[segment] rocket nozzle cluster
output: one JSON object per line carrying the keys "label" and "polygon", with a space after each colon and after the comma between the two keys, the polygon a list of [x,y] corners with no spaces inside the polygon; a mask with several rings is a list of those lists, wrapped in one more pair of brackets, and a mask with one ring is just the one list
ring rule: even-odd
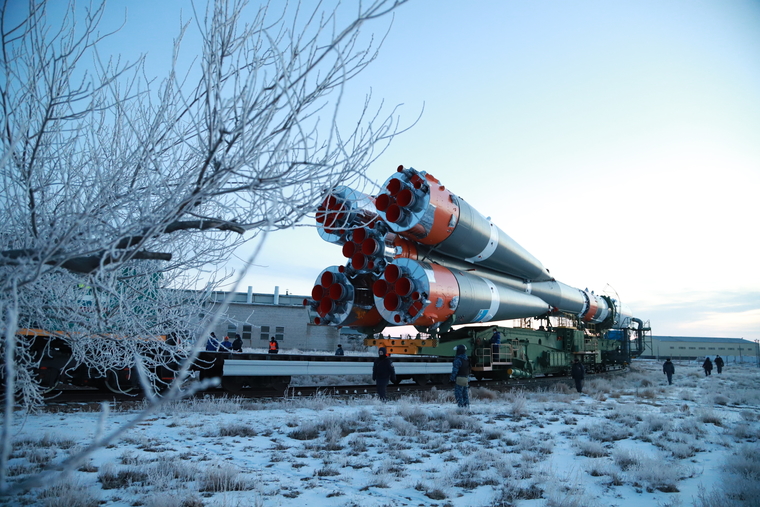
{"label": "rocket nozzle cluster", "polygon": [[326,268],[317,278],[310,298],[304,301],[315,324],[356,327],[376,332],[388,325],[412,325],[434,329],[443,324],[462,324],[532,317],[558,312],[572,313],[586,321],[622,327],[630,317],[615,300],[567,286],[554,280],[539,261],[465,201],[448,190],[430,174],[399,166],[395,174],[388,178],[377,196],[369,196],[347,187],[337,187],[325,196],[316,213],[319,234],[325,240],[339,245],[347,264]]}

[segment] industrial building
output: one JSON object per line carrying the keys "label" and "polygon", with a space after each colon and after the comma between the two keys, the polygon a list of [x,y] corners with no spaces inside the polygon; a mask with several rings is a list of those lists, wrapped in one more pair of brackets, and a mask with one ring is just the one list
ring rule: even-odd
{"label": "industrial building", "polygon": [[759,343],[739,338],[690,337],[662,336],[652,336],[651,341],[647,340],[642,357],[660,359],[669,357],[673,359],[702,359],[706,356],[713,358],[717,355],[722,356],[726,362],[757,362],[760,354]]}
{"label": "industrial building", "polygon": [[[279,287],[275,287],[274,294],[255,293],[249,285],[247,292],[234,292],[227,310],[214,330],[217,337],[229,336],[233,340],[236,334],[241,334],[244,348],[267,349],[270,338],[274,337],[283,351],[292,350],[314,350],[333,351],[340,342],[346,350],[355,350],[363,345],[363,337],[348,329],[343,330],[330,326],[318,326],[310,322],[309,316],[303,302],[307,296],[290,294],[279,294]],[[217,291],[211,293],[208,304],[212,307],[222,303],[230,292]]]}

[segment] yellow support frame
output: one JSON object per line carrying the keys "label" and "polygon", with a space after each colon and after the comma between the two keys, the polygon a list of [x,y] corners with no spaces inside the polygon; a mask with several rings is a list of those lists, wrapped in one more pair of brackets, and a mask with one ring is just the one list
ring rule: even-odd
{"label": "yellow support frame", "polygon": [[377,339],[373,338],[367,338],[363,341],[365,346],[385,347],[388,354],[403,355],[413,355],[422,354],[422,347],[434,347],[438,346],[438,340],[430,338],[410,338],[406,339],[389,337]]}

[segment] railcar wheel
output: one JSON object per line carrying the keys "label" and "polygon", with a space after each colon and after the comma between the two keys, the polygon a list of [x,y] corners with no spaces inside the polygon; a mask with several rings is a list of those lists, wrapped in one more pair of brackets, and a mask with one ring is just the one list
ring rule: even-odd
{"label": "railcar wheel", "polygon": [[234,394],[239,394],[243,390],[244,386],[244,378],[236,376],[229,376],[227,377],[222,377],[221,382],[222,388],[227,392]]}
{"label": "railcar wheel", "polygon": [[103,380],[103,385],[107,390],[116,394],[130,394],[136,390],[136,386],[129,384],[131,385],[124,386],[120,385],[118,378],[115,372],[109,371],[106,376]]}
{"label": "railcar wheel", "polygon": [[429,383],[430,379],[430,375],[428,374],[420,374],[416,375],[413,375],[413,379],[416,384],[420,386],[425,386]]}

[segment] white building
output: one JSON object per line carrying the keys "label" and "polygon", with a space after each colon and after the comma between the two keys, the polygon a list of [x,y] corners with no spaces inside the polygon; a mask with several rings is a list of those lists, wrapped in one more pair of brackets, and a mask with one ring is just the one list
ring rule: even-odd
{"label": "white building", "polygon": [[[247,292],[235,292],[223,319],[213,329],[220,342],[224,336],[229,336],[231,341],[235,339],[235,334],[241,334],[244,348],[267,349],[270,338],[274,337],[278,342],[281,350],[285,351],[289,349],[334,351],[339,342],[349,350],[354,349],[360,340],[341,333],[338,328],[331,326],[318,326],[311,323],[306,309],[303,304],[307,296],[279,293],[279,287],[275,287],[274,294],[254,293],[249,286]],[[211,294],[209,305],[221,304],[229,292],[219,291]]]}
{"label": "white building", "polygon": [[758,349],[759,343],[739,338],[686,337],[664,336],[652,336],[651,341],[647,340],[642,357],[651,357],[659,359],[669,358],[676,359],[699,359],[708,356],[712,359],[717,355],[722,356],[726,362],[757,362],[760,351]]}

